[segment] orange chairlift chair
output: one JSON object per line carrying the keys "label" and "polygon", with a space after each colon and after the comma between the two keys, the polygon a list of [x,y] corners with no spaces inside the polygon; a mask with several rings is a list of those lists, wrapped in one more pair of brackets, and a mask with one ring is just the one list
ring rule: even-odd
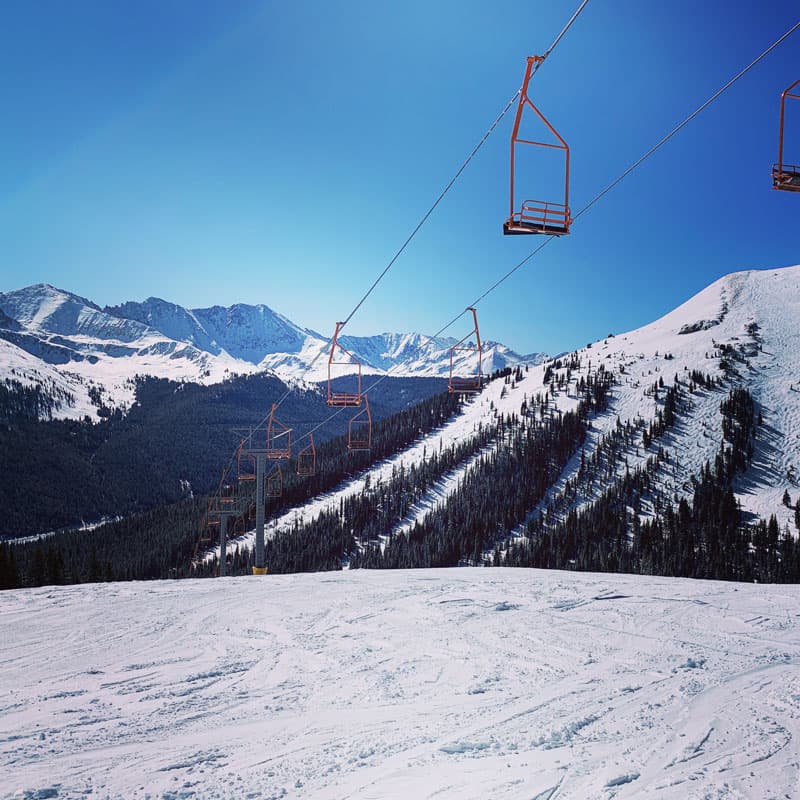
{"label": "orange chairlift chair", "polygon": [[[510,211],[508,219],[504,222],[503,231],[505,235],[533,234],[562,235],[568,234],[572,221],[569,205],[569,189],[570,155],[568,145],[542,113],[529,98],[528,88],[534,66],[543,61],[544,56],[532,56],[527,58],[527,66],[512,132],[510,152]],[[540,200],[523,200],[518,205],[515,196],[515,153],[518,144],[559,149],[565,153],[565,178],[563,203]],[[520,138],[519,133],[521,119],[526,106],[533,110],[538,117],[555,137],[558,143],[549,143]]]}
{"label": "orange chairlift chair", "polygon": [[296,473],[300,476],[313,476],[316,472],[316,453],[313,433],[308,433],[309,444],[304,448],[298,452],[296,462]]}
{"label": "orange chairlift chair", "polygon": [[781,95],[779,142],[778,162],[774,164],[772,169],[773,189],[796,192],[800,191],[800,165],[788,165],[783,162],[784,142],[785,104],[786,98],[800,99],[800,94],[791,92],[800,84],[800,78],[787,88]]}
{"label": "orange chairlift chair", "polygon": [[[341,345],[338,340],[340,330],[344,323],[337,321],[328,360],[328,387],[327,402],[328,406],[347,407],[359,407],[362,403],[361,362]],[[356,370],[352,388],[356,391],[334,391],[332,383],[336,368],[349,368],[350,374],[355,366]]]}
{"label": "orange chairlift chair", "polygon": [[371,440],[372,426],[371,413],[367,394],[363,394],[363,408],[353,416],[349,422],[348,431],[348,450],[353,451],[363,451],[371,449]]}
{"label": "orange chairlift chair", "polygon": [[273,468],[267,475],[265,496],[273,498],[282,496],[283,482],[283,476],[280,464],[275,464]]}
{"label": "orange chairlift chair", "polygon": [[[450,349],[449,392],[466,393],[473,393],[480,392],[482,387],[482,343],[478,325],[476,309],[471,307],[466,310],[472,313],[474,325],[473,329]],[[454,375],[455,368],[454,358],[461,353],[471,353],[477,356],[476,371],[467,377]],[[470,341],[474,334],[476,344]]]}
{"label": "orange chairlift chair", "polygon": [[205,521],[201,529],[198,541],[198,547],[203,548],[207,547],[214,542],[219,526],[219,519],[213,519],[209,517]]}
{"label": "orange chairlift chair", "polygon": [[237,475],[239,481],[255,481],[256,477],[256,461],[255,457],[245,451],[245,440],[241,439],[237,454]]}
{"label": "orange chairlift chair", "polygon": [[279,460],[291,458],[291,428],[285,425],[278,420],[275,415],[277,404],[273,403],[269,417],[267,427],[267,433],[266,456],[267,460]]}

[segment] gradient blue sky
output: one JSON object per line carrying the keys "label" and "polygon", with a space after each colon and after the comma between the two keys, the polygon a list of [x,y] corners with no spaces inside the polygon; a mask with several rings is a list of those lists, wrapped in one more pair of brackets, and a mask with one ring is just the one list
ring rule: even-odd
{"label": "gradient blue sky", "polygon": [[[0,291],[46,281],[106,305],[155,295],[190,307],[262,301],[300,323],[329,335],[399,246],[522,81],[526,55],[543,51],[579,3],[575,0],[505,4],[448,0],[310,2],[149,0],[43,1],[5,4],[0,46],[2,196],[0,200]],[[776,156],[779,94],[800,72],[800,32],[794,35],[576,224],[570,236],[554,242],[478,307],[483,335],[523,351],[561,351],[653,320],[728,271],[799,264],[800,196],[770,191],[770,167]],[[579,207],[800,18],[795,1],[592,0],[533,82],[531,93],[572,147],[572,209]],[[509,113],[462,178],[347,329],[350,334],[437,329],[538,244],[538,237],[502,237],[501,225],[507,211],[509,137],[513,115]],[[787,155],[800,163],[800,102],[788,119]],[[529,176],[530,197],[558,195]]]}

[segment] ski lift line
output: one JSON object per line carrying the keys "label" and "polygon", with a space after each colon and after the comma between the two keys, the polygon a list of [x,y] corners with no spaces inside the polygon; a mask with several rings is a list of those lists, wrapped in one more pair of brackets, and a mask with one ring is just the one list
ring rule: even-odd
{"label": "ski lift line", "polygon": [[[521,86],[513,95],[434,202],[383,270],[377,277],[340,326],[340,330],[350,321],[388,272],[438,206],[490,136],[520,96]],[[544,53],[540,61],[535,65],[531,74],[535,74],[547,58],[555,49],[590,0],[582,0],[579,6]],[[301,378],[305,377],[312,369],[323,353],[327,351],[333,341],[332,336],[324,348],[319,351],[303,372]],[[458,320],[466,312],[462,312],[438,332],[429,338],[425,344],[438,336]],[[338,409],[319,425],[312,429],[312,433],[338,415],[344,409]],[[292,389],[288,388],[276,403],[277,408],[281,406],[291,393]],[[224,472],[225,475],[232,469],[236,456],[235,450]],[[270,419],[267,413],[255,428],[259,429]],[[425,346],[421,343],[415,352]],[[308,435],[301,437],[301,442]],[[385,377],[389,377],[390,370]]]}
{"label": "ski lift line", "polygon": [[[575,216],[576,220],[587,212],[601,199],[620,183],[646,160],[775,49],[800,27],[799,20],[772,44],[686,118],[676,126],[648,151],[589,201]],[[350,320],[432,212],[480,147],[520,94],[518,90],[454,178],[411,235],[392,261],[373,284],[346,319],[345,323]],[[472,302],[470,306],[476,306],[524,265],[534,257],[557,236],[550,236],[535,249],[485,291],[482,295]],[[434,334],[414,348],[415,353],[419,351],[431,341],[443,333],[466,313],[467,308],[454,317]],[[318,430],[346,409],[340,407],[299,439],[301,441]],[[394,368],[402,365],[396,364],[366,390],[368,392],[389,377]],[[321,349],[303,373],[305,376],[327,348]],[[572,23],[589,0],[585,0],[566,27]],[[549,54],[566,31],[565,28],[545,55]],[[224,473],[230,471],[236,455],[235,450]],[[278,406],[290,395],[292,389],[288,389],[279,401]],[[261,425],[268,419],[268,415],[262,420]],[[328,347],[332,341],[332,337],[328,342]]]}
{"label": "ski lift line", "polygon": [[[386,266],[340,325],[339,331],[350,321],[407,247],[446,195],[517,100],[521,92],[521,86],[510,99],[437,198]],[[588,3],[589,0],[582,0],[579,6],[545,52],[541,60],[534,66],[533,75],[553,51]],[[300,376],[305,377],[312,369],[321,356],[328,351],[335,337],[331,337],[324,348],[320,350]],[[279,408],[287,398],[292,390],[288,388],[276,403]],[[264,425],[269,417],[267,413],[256,428]],[[452,321],[444,330],[456,321]]]}

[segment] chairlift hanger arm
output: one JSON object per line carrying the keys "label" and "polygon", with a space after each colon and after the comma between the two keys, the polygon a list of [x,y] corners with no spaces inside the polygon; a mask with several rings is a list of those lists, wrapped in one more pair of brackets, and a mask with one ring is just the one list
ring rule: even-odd
{"label": "chairlift hanger arm", "polygon": [[477,342],[476,349],[480,351],[482,348],[477,318],[476,308],[470,307],[461,313],[465,313],[468,311],[472,313],[474,325],[473,329],[465,336],[449,349],[452,349],[450,350],[463,349],[467,348],[460,348],[461,345],[475,335]]}
{"label": "chairlift hanger arm", "polygon": [[[336,329],[331,343],[331,347],[328,361],[329,365],[333,364],[352,363],[353,365],[360,364],[360,362],[356,357],[343,347],[339,341],[339,334],[341,329],[345,324],[345,322],[336,322]],[[338,362],[335,360],[335,356],[337,349],[349,358],[351,359],[351,362]]]}

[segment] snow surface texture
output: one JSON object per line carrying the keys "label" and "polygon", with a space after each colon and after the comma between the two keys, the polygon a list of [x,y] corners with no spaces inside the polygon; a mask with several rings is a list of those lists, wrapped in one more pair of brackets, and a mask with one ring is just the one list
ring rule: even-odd
{"label": "snow surface texture", "polygon": [[357,572],[45,588],[0,592],[0,652],[4,677],[0,692],[0,798],[214,799],[405,800],[601,800],[735,798],[796,798],[800,796],[800,588],[644,577],[500,569]]}
{"label": "snow surface texture", "polygon": [[[57,387],[73,395],[74,403],[62,403],[53,416],[67,418],[97,417],[97,408],[89,401],[88,390],[93,384],[103,389],[105,405],[124,408],[132,402],[136,375],[152,375],[179,381],[217,383],[232,375],[270,370],[285,381],[327,381],[328,338],[296,324],[262,304],[188,310],[156,298],[101,309],[89,300],[45,284],[0,294],[0,378],[36,384],[41,374],[55,381]],[[361,359],[366,374],[389,374],[400,376],[446,376],[449,372],[449,349],[457,340],[441,337],[430,342],[422,335],[385,333],[370,337],[342,337],[342,344]],[[501,344],[487,341],[483,367],[489,371],[524,362],[537,363],[543,355],[520,356]],[[467,353],[455,360],[455,367],[469,374],[474,368]],[[343,367],[333,377],[348,373]]]}
{"label": "snow surface texture", "polygon": [[[600,367],[615,374],[609,409],[594,416],[584,449],[587,458],[603,447],[604,439],[621,424],[640,420],[647,426],[663,405],[649,391],[661,377],[668,387],[677,375],[685,387],[693,370],[724,381],[721,388],[698,391],[691,396],[692,405],[658,443],[671,458],[656,470],[655,479],[663,498],[672,503],[675,496],[692,498],[691,475],[698,476],[706,461],[713,463],[722,441],[720,403],[733,385],[748,386],[764,419],[758,431],[753,465],[733,486],[744,511],[765,520],[775,513],[780,526],[794,530],[794,510],[781,502],[785,490],[794,504],[800,496],[800,266],[776,270],[739,272],[722,278],[660,320],[634,331],[607,338],[575,352],[582,364],[572,371],[571,384],[549,398],[549,412],[574,410],[579,401],[575,383]],[[393,469],[412,466],[437,449],[470,439],[481,426],[491,426],[499,415],[519,414],[523,401],[531,407],[534,396],[549,392],[544,380],[546,363],[523,370],[521,379],[508,384],[499,379],[487,385],[481,394],[463,405],[461,413],[441,428],[417,440],[405,450],[376,465],[336,489],[272,520],[267,535],[313,520],[321,511],[335,512],[342,500],[390,478]],[[457,491],[477,455],[436,482],[405,520],[399,521],[394,534],[406,532]],[[636,445],[619,454],[612,471],[617,476],[641,466],[656,453],[657,447],[643,448],[639,434]],[[529,512],[531,517],[562,497],[567,480],[575,481],[581,454],[572,459],[542,502]],[[609,488],[609,477],[582,488],[575,499],[565,501],[560,514],[585,506]],[[743,360],[731,361],[739,374],[727,378],[722,366],[720,345],[730,345]],[[255,537],[252,530],[233,543],[251,546]],[[512,540],[524,536],[523,525],[509,533]],[[218,546],[205,553],[206,560],[219,555]],[[640,515],[645,519],[653,510],[645,505]]]}

